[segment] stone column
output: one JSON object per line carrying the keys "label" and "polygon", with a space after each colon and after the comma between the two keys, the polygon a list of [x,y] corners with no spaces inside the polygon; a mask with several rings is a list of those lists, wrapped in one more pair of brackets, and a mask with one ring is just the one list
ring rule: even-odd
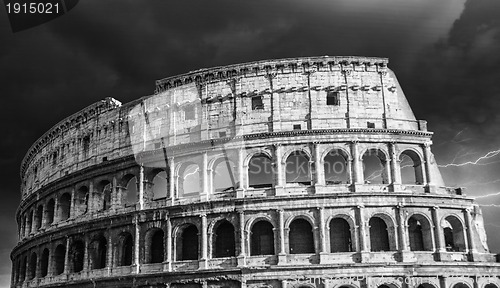
{"label": "stone column", "polygon": [[246,261],[245,240],[245,218],[244,211],[239,209],[238,214],[239,218],[240,246],[240,253],[238,257],[238,266],[246,266]]}
{"label": "stone column", "polygon": [[472,229],[473,225],[472,221],[471,210],[470,208],[467,208],[463,210],[466,227],[464,227],[466,230],[467,237],[467,241],[469,245],[469,251],[471,260],[474,261],[474,254],[477,253],[476,247],[474,239],[474,230]]}
{"label": "stone column", "polygon": [[285,241],[285,229],[284,224],[285,226],[284,219],[284,211],[280,208],[277,212],[278,216],[279,234],[278,239],[279,237],[279,247],[278,260],[278,264],[286,264],[286,260]]}
{"label": "stone column", "polygon": [[243,150],[242,148],[238,150],[238,161],[237,165],[238,169],[238,178],[239,184],[236,190],[237,192],[236,198],[244,198],[245,196],[245,191],[247,188],[247,184],[245,180],[245,175],[246,173],[244,165],[244,148]]}
{"label": "stone column", "polygon": [[166,238],[167,242],[166,245],[167,245],[166,249],[167,251],[166,264],[164,267],[164,271],[172,271],[172,251],[173,253],[172,242],[173,238],[172,231],[172,227],[170,217],[166,217],[166,225],[167,229]]}
{"label": "stone column", "polygon": [[207,216],[206,214],[202,214],[200,215],[201,219],[201,256],[199,265],[199,269],[207,269],[208,267],[208,242],[207,231],[208,227],[207,220]]}
{"label": "stone column", "polygon": [[56,197],[54,199],[54,205],[53,216],[52,223],[49,225],[56,223],[60,221],[59,208],[59,200],[60,196],[56,194]]}
{"label": "stone column", "polygon": [[118,185],[118,181],[116,177],[117,176],[113,176],[112,183],[112,188],[110,200],[111,201],[110,206],[110,210],[113,211],[117,209],[120,204],[120,196],[121,196]]}
{"label": "stone column", "polygon": [[277,144],[273,147],[275,147],[275,153],[274,157],[275,165],[275,170],[276,168],[275,175],[276,178],[275,183],[275,194],[280,196],[283,192],[286,181],[286,174],[284,170],[284,166],[281,159],[283,154],[282,149],[283,149],[281,145]]}
{"label": "stone column", "polygon": [[209,199],[211,192],[212,186],[210,182],[211,174],[208,170],[208,156],[206,152],[203,152],[202,157],[202,167],[200,167],[201,173],[202,183],[201,192],[202,190],[200,197],[201,201],[206,201]]}
{"label": "stone column", "polygon": [[436,252],[443,252],[445,251],[443,239],[444,239],[443,232],[441,228],[440,222],[440,218],[439,207],[435,206],[431,208],[432,210],[432,216],[435,234],[435,242]]}
{"label": "stone column", "polygon": [[94,190],[94,185],[93,181],[90,181],[88,188],[88,195],[87,210],[87,214],[91,214],[99,210],[99,207],[97,205],[98,200],[98,195]]}
{"label": "stone column", "polygon": [[324,263],[326,260],[325,255],[327,251],[326,246],[326,242],[327,242],[326,238],[326,234],[325,227],[326,226],[325,222],[324,207],[320,207],[316,209],[318,210],[318,212],[319,220],[318,218],[319,242],[319,251],[320,263]]}
{"label": "stone column", "polygon": [[412,252],[410,251],[408,235],[407,230],[408,232],[408,226],[405,220],[404,211],[404,206],[399,205],[395,208],[397,209],[398,226],[397,233],[399,237],[399,253],[400,251],[402,261],[405,262],[416,261]]}
{"label": "stone column", "polygon": [[358,205],[356,210],[357,214],[359,237],[359,245],[360,249],[361,259],[362,262],[366,262],[367,258],[367,254],[369,253],[367,245],[369,239],[366,238],[366,225],[367,227],[365,220],[364,211],[365,207],[362,205]]}
{"label": "stone column", "polygon": [[[68,274],[70,269],[69,257],[70,249],[71,242],[69,237],[66,237],[66,241],[64,265],[64,274]],[[55,271],[52,271],[52,275],[53,273]],[[54,257],[54,255],[51,256]]]}
{"label": "stone column", "polygon": [[136,268],[135,274],[139,274],[140,272],[140,235],[139,216],[140,215],[136,214],[134,216],[134,226],[135,230],[134,245],[134,264]]}
{"label": "stone column", "polygon": [[402,181],[401,176],[400,166],[400,162],[396,155],[397,147],[395,143],[389,143],[389,149],[391,164],[392,184],[401,184]]}
{"label": "stone column", "polygon": [[144,209],[144,168],[142,164],[141,163],[139,170],[138,189],[138,194],[139,200],[138,198],[139,205],[139,209],[142,210]]}
{"label": "stone column", "polygon": [[87,272],[89,269],[90,260],[88,259],[90,258],[89,251],[89,245],[90,245],[88,237],[85,237],[84,240],[84,255],[83,266],[83,270],[81,271]]}
{"label": "stone column", "polygon": [[431,165],[431,154],[432,156],[431,149],[430,149],[431,141],[424,143],[424,161],[423,165],[425,166],[425,174],[427,182],[427,192],[431,192],[435,190],[435,186],[433,177],[430,165]]}
{"label": "stone column", "polygon": [[320,144],[315,143],[313,147],[314,155],[315,171],[314,176],[315,174],[315,186],[325,186],[326,184],[324,172],[324,165],[322,165],[323,162],[321,158],[320,148]]}
{"label": "stone column", "polygon": [[175,194],[175,190],[178,185],[177,181],[177,176],[176,174],[177,172],[175,168],[175,161],[173,156],[169,161],[170,168],[169,179],[170,184],[169,187],[169,192],[168,190],[169,195],[167,195],[167,198],[171,199],[171,204],[174,205]]}
{"label": "stone column", "polygon": [[113,240],[110,234],[108,238],[107,249],[107,257],[106,266],[108,269],[108,275],[111,271],[112,267],[114,267],[113,254],[114,251],[113,246]]}
{"label": "stone column", "polygon": [[352,174],[353,184],[364,184],[363,177],[362,164],[360,160],[358,142],[354,140],[351,144],[352,164]]}

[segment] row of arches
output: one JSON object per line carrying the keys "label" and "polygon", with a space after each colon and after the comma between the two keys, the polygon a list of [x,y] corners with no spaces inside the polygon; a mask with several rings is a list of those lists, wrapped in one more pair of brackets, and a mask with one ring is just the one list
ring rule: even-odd
{"label": "row of arches", "polygon": [[[49,226],[56,221],[63,221],[73,216],[83,215],[91,211],[109,211],[113,206],[134,205],[138,202],[139,195],[138,191],[143,188],[148,199],[164,199],[168,197],[182,198],[197,197],[202,193],[203,179],[201,163],[188,161],[180,164],[175,172],[177,176],[171,177],[169,169],[153,169],[147,173],[145,180],[148,184],[141,187],[137,176],[133,173],[128,173],[113,185],[112,180],[104,179],[99,181],[91,188],[87,185],[80,185],[74,193],[66,192],[58,197],[49,199],[24,213],[21,219],[19,234],[21,238],[44,227]],[[322,158],[325,185],[348,184],[353,183],[351,157],[344,149],[331,149]],[[255,189],[275,187],[277,172],[271,156],[267,153],[262,152],[253,154],[248,160],[246,170],[247,176],[246,187]],[[285,182],[290,184],[311,185],[314,178],[313,174],[314,168],[309,154],[302,150],[297,150],[289,153],[284,164],[285,170]],[[236,189],[243,185],[239,182],[237,175],[238,169],[230,158],[222,157],[214,161],[211,176],[214,194]],[[379,149],[368,149],[363,156],[363,178],[365,183],[378,184],[388,184],[386,164],[388,160],[386,153]],[[421,157],[413,150],[404,150],[399,154],[402,183],[415,184],[423,184],[423,173]],[[172,190],[175,195],[169,195]],[[170,186],[173,178],[173,187]]]}
{"label": "row of arches", "polygon": [[[16,279],[20,281],[46,276],[50,273],[55,276],[64,273],[77,273],[85,269],[100,269],[112,266],[131,266],[135,258],[134,249],[135,242],[131,232],[121,232],[116,239],[110,239],[101,234],[93,237],[87,242],[82,238],[72,238],[67,248],[64,244],[57,245],[53,251],[45,247],[39,255],[35,252],[28,253],[17,260]],[[173,228],[172,261],[201,260],[203,256],[202,249],[202,232],[198,222],[186,222]],[[315,231],[315,225],[310,218],[299,216],[292,219],[285,228],[286,245],[288,254],[313,254],[319,251],[317,245],[319,235]],[[278,229],[272,220],[259,218],[253,221],[249,229],[247,239],[249,256],[268,255],[276,255],[280,248]],[[327,224],[329,253],[355,252],[361,249],[356,240],[356,227],[353,219],[345,216],[332,217]],[[376,214],[368,220],[367,239],[370,251],[374,252],[399,250],[395,240],[397,236],[394,228],[396,224],[386,214]],[[237,253],[238,239],[237,231],[231,221],[223,219],[214,223],[211,236],[210,258],[236,257]],[[405,223],[409,241],[408,246],[411,251],[433,251],[435,247],[433,238],[432,225],[423,214],[413,214]],[[167,260],[167,233],[161,228],[149,228],[144,234],[144,255],[140,263],[161,263]],[[465,251],[464,227],[457,216],[449,215],[441,223],[447,251]],[[88,262],[84,263],[86,253]]]}

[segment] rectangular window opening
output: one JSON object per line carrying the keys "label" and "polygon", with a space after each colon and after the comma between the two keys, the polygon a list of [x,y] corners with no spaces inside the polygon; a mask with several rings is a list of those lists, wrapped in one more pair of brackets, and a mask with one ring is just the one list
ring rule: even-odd
{"label": "rectangular window opening", "polygon": [[296,124],[294,125],[293,126],[293,130],[301,130],[301,124]]}
{"label": "rectangular window opening", "polygon": [[255,96],[253,97],[252,98],[252,110],[260,110],[264,109],[263,101],[262,96]]}
{"label": "rectangular window opening", "polygon": [[219,134],[220,139],[221,138],[226,137],[226,131],[220,131]]}
{"label": "rectangular window opening", "polygon": [[375,123],[371,122],[367,122],[367,128],[375,128]]}
{"label": "rectangular window opening", "polygon": [[326,98],[327,105],[339,106],[340,105],[340,101],[339,92],[328,92],[327,95],[327,100]]}

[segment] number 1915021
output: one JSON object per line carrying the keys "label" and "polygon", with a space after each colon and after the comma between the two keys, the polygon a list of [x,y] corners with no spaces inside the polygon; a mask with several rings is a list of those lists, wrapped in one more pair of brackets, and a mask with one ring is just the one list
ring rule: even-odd
{"label": "number 1915021", "polygon": [[10,3],[6,4],[7,13],[20,14],[58,14],[60,10],[59,9],[59,3],[39,3],[35,2],[25,3],[18,3]]}

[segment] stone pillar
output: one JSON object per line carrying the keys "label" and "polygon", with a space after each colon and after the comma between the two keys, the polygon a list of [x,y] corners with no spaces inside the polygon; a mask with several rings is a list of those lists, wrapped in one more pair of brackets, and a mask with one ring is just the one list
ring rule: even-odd
{"label": "stone pillar", "polygon": [[113,240],[111,236],[112,235],[109,235],[107,241],[108,239],[107,248],[107,257],[106,266],[108,269],[108,275],[111,271],[111,268],[115,266],[113,262],[113,251],[114,253],[113,244]]}
{"label": "stone pillar", "polygon": [[401,184],[402,181],[401,176],[400,166],[400,162],[396,155],[397,147],[395,143],[389,143],[389,148],[391,169],[392,179],[392,184],[395,185]]}
{"label": "stone pillar", "polygon": [[436,252],[443,252],[445,251],[444,242],[443,243],[444,238],[440,223],[440,218],[439,207],[435,206],[431,208],[432,210],[432,216],[435,234],[435,242]]}
{"label": "stone pillar", "polygon": [[424,143],[424,161],[423,165],[425,166],[425,174],[427,182],[426,187],[427,185],[427,192],[431,192],[435,191],[435,186],[433,177],[430,165],[431,165],[431,154],[432,156],[431,149],[430,149],[431,141]]}
{"label": "stone pillar", "polygon": [[169,161],[170,166],[169,181],[170,182],[169,189],[168,193],[167,198],[171,199],[171,204],[174,205],[175,193],[176,188],[178,185],[177,181],[176,181],[178,176],[176,174],[177,172],[175,168],[175,164],[174,157],[171,157]]}
{"label": "stone pillar", "polygon": [[139,170],[138,189],[138,194],[139,209],[142,210],[144,209],[144,168],[142,164],[141,163]]}
{"label": "stone pillar", "polygon": [[286,181],[286,174],[284,170],[285,168],[281,158],[283,157],[282,147],[279,143],[274,146],[275,148],[275,153],[274,157],[275,165],[276,170],[274,174],[276,178],[275,183],[275,195],[279,195],[283,194]]}
{"label": "stone pillar", "polygon": [[[71,242],[69,237],[67,237],[66,240],[65,254],[64,265],[64,274],[68,274],[70,269],[69,257],[70,249]],[[55,250],[56,249],[52,250],[55,251]],[[54,257],[54,255],[51,256]],[[53,260],[52,262],[54,262]],[[52,272],[54,272],[53,270]]]}
{"label": "stone pillar", "polygon": [[97,205],[98,199],[99,201],[97,193],[94,190],[94,185],[93,181],[90,181],[88,189],[88,195],[87,210],[87,214],[91,214],[99,210],[99,207]]}
{"label": "stone pillar", "polygon": [[115,175],[112,180],[112,192],[110,202],[111,200],[110,206],[110,210],[113,211],[117,209],[120,204],[120,199],[121,194],[119,190],[117,177]]}
{"label": "stone pillar", "polygon": [[90,260],[88,259],[90,258],[89,251],[89,245],[90,245],[88,237],[85,237],[84,240],[84,255],[83,266],[83,270],[81,271],[87,272],[89,269]]}
{"label": "stone pillar", "polygon": [[324,207],[319,207],[318,209],[317,207],[318,213],[319,243],[319,251],[320,263],[324,263],[326,261],[325,254],[327,253],[326,244],[327,240],[326,239],[326,228],[324,211]]}
{"label": "stone pillar", "polygon": [[239,218],[240,246],[240,253],[238,257],[238,266],[246,266],[246,261],[245,240],[245,218],[244,211],[239,209],[238,214]]}
{"label": "stone pillar", "polygon": [[207,220],[207,216],[206,214],[202,214],[200,215],[201,219],[201,256],[199,264],[199,269],[207,269],[208,267],[208,242],[207,231],[208,227]]}
{"label": "stone pillar", "polygon": [[247,185],[245,179],[245,175],[246,173],[244,165],[244,149],[239,149],[238,152],[238,161],[237,165],[238,169],[238,178],[239,184],[236,190],[237,191],[236,196],[238,198],[244,198],[245,196],[245,192],[247,188]]}
{"label": "stone pillar", "polygon": [[59,200],[60,196],[59,195],[56,195],[55,199],[54,197],[54,202],[53,219],[51,225],[60,221],[59,208]]}
{"label": "stone pillar", "polygon": [[140,215],[136,214],[134,216],[134,226],[135,230],[134,245],[134,264],[136,268],[136,274],[140,274],[140,235],[139,216]]}
{"label": "stone pillar", "polygon": [[212,173],[209,173],[208,168],[208,156],[206,152],[202,152],[202,167],[200,167],[201,173],[201,178],[202,183],[200,199],[202,201],[206,201],[209,199],[212,187],[211,182]]}
{"label": "stone pillar", "polygon": [[470,208],[467,208],[463,210],[465,222],[466,227],[464,227],[466,230],[467,238],[466,238],[469,245],[469,257],[471,261],[474,261],[475,255],[477,252],[475,243],[474,238],[474,230],[472,229],[473,225],[472,221],[471,210]]}
{"label": "stone pillar", "polygon": [[167,255],[166,260],[166,264],[164,267],[164,271],[172,271],[172,251],[173,253],[172,242],[173,238],[172,231],[172,227],[170,217],[167,217],[166,222],[167,231],[166,236],[167,243],[166,244]]}
{"label": "stone pillar", "polygon": [[397,211],[398,226],[397,233],[399,237],[399,250],[401,257],[402,262],[410,262],[417,261],[409,246],[408,230],[408,226],[404,214],[404,206],[399,205],[396,207]]}
{"label": "stone pillar", "polygon": [[313,148],[314,154],[314,161],[315,167],[314,180],[315,186],[325,186],[326,184],[324,172],[324,167],[323,162],[321,158],[320,151],[320,144],[314,144]]}
{"label": "stone pillar", "polygon": [[286,260],[285,241],[285,229],[284,224],[285,226],[284,219],[284,211],[280,208],[277,212],[278,216],[279,234],[278,239],[279,237],[279,246],[278,261],[278,265],[281,264],[286,264]]}
{"label": "stone pillar", "polygon": [[353,184],[364,184],[363,177],[362,164],[360,160],[358,142],[354,140],[351,144],[352,164],[352,174]]}
{"label": "stone pillar", "polygon": [[361,258],[361,262],[366,262],[368,257],[368,253],[369,253],[367,245],[369,239],[366,238],[366,228],[367,224],[365,221],[364,211],[365,207],[362,205],[358,205],[356,210],[357,214],[358,221],[357,226],[359,227],[358,232],[359,230],[359,243]]}

